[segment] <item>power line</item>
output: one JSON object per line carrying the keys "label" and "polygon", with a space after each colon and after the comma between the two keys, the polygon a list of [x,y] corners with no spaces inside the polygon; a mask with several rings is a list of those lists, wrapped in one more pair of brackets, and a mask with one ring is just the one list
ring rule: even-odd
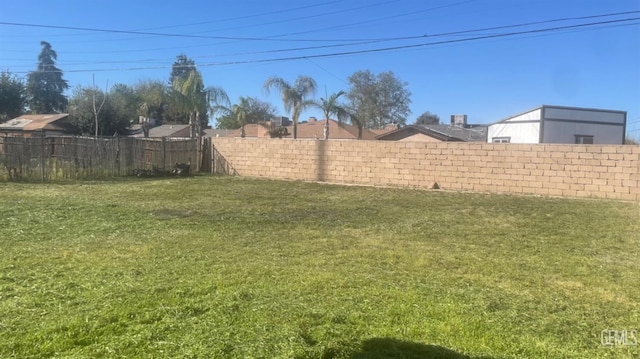
{"label": "power line", "polygon": [[77,27],[53,25],[32,24],[26,23],[0,22],[0,25],[41,28],[58,29],[81,31],[99,32],[106,33],[115,33],[139,35],[146,35],[168,37],[206,39],[229,40],[265,41],[279,41],[296,42],[319,41],[351,41],[349,40],[326,40],[304,39],[300,40],[296,39],[283,39],[277,40],[265,38],[253,37],[239,37],[217,36],[211,36],[188,34],[180,34],[162,33],[139,31],[120,30]]}
{"label": "power line", "polygon": [[[317,7],[320,7],[341,2],[344,0],[336,0],[334,1],[326,1],[316,4],[309,5],[292,8],[283,10],[279,10],[258,14],[248,15],[225,19],[186,24],[160,27],[148,28],[142,30],[151,30],[171,28],[183,27],[203,25],[214,23],[226,22],[246,19],[259,17],[278,14]],[[393,0],[388,2],[394,2]]]}
{"label": "power line", "polygon": [[[298,33],[284,34],[271,37],[242,37],[220,36],[212,36],[189,34],[158,33],[154,32],[123,30],[76,27],[67,26],[6,22],[0,22],[1,25],[27,27],[44,28],[109,33],[117,33],[139,35],[145,35],[169,37],[207,39],[228,40],[259,41],[274,41],[297,42],[315,42],[362,41],[385,40],[383,39],[276,39],[276,37],[290,36]],[[603,17],[639,13],[640,11],[629,11],[615,13],[569,18],[556,19],[524,24],[510,25],[484,29],[486,30],[501,29],[518,26],[523,26],[553,22]],[[408,39],[429,36],[427,35],[421,35],[395,39]],[[448,5],[449,6],[470,2],[476,0],[467,0],[462,2]],[[442,6],[421,11],[422,12],[435,9],[446,6]],[[387,18],[407,15],[405,14],[388,17]],[[414,14],[417,12],[413,12],[409,14]]]}
{"label": "power line", "polygon": [[[520,35],[533,34],[560,31],[564,30],[582,28],[640,20],[640,17],[621,19],[570,25],[505,33],[479,36],[460,39],[442,40],[442,41],[413,44],[362,50],[347,51],[322,54],[296,56],[267,59],[233,61],[201,64],[197,66],[202,67],[246,64],[257,63],[267,63],[307,59],[343,56],[394,51],[405,49],[415,48],[439,45],[455,43],[462,43],[487,39],[508,37]],[[65,72],[96,72],[119,71],[129,71],[159,69],[165,69],[169,66],[156,66],[154,67],[135,67],[111,69],[66,70]],[[640,25],[639,23],[634,25]]]}
{"label": "power line", "polygon": [[[523,27],[548,23],[589,19],[616,16],[627,14],[640,13],[640,11],[628,11],[623,12],[593,15],[577,17],[568,17],[516,24],[488,27],[477,29],[465,30],[433,34],[409,36],[385,38],[374,39],[370,39],[343,44],[338,44],[302,47],[249,52],[226,54],[221,54],[193,57],[196,58],[204,58],[230,56],[252,55],[273,53],[297,51],[311,50],[329,48],[370,44],[373,43],[431,38],[435,37],[456,36],[473,33],[506,29],[510,28]],[[92,64],[102,63],[104,64],[115,63],[148,62],[166,62],[166,59],[145,59],[147,60],[90,62]],[[85,63],[77,63],[70,65],[87,64]],[[117,53],[115,52],[106,52],[109,53]],[[488,36],[495,34],[489,34]]]}
{"label": "power line", "polygon": [[[292,33],[288,33],[277,35],[269,36],[272,37],[282,37],[317,32],[329,30],[346,27],[351,27],[367,23],[377,22],[383,20],[408,16],[427,12],[444,8],[455,6],[472,2],[476,1],[478,0],[467,0],[458,2],[451,4],[443,5],[415,11],[373,19],[356,22],[351,22],[346,25],[341,25],[324,28],[305,31]],[[377,40],[379,39],[359,39],[353,41],[362,41]]]}
{"label": "power line", "polygon": [[[272,37],[243,37],[221,36],[214,36],[190,34],[161,33],[144,31],[124,30],[77,27],[56,25],[50,25],[23,23],[5,22],[0,22],[1,25],[28,27],[56,29],[108,33],[115,33],[135,35],[145,35],[167,37],[206,39],[229,40],[254,41],[272,41],[295,42],[313,42],[344,41],[355,41],[347,39],[332,39],[328,40],[318,39],[276,39],[285,35],[280,35]],[[398,1],[392,0],[347,9],[320,14],[316,14],[298,18],[282,20],[247,26],[236,27],[218,30],[210,30],[213,31],[234,30],[243,28],[259,26],[301,20],[352,11],[378,6],[382,4],[386,4]],[[468,0],[464,2],[476,1],[474,0]]]}
{"label": "power line", "polygon": [[[369,8],[391,3],[398,1],[396,0],[387,1],[381,2],[345,9],[329,12],[305,16],[291,19],[287,19],[274,21],[263,23],[241,26],[211,30],[205,31],[204,32],[224,31],[233,30],[244,29],[252,27],[257,27],[265,25],[270,25],[290,22],[303,20],[337,14]],[[289,36],[286,34],[273,36],[265,37],[265,39],[270,39],[278,37],[282,37]],[[474,0],[468,0],[464,2],[476,1]],[[336,41],[334,40],[327,40],[330,41]]]}

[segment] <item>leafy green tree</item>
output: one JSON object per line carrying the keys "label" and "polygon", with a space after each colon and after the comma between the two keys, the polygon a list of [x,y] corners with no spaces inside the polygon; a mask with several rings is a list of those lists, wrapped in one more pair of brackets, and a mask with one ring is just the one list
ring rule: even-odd
{"label": "leafy green tree", "polygon": [[45,41],[41,41],[42,49],[38,57],[38,65],[37,70],[29,73],[27,83],[28,104],[31,112],[43,114],[50,113],[62,113],[66,108],[68,101],[63,92],[69,88],[67,81],[63,79],[63,72],[55,66],[57,55],[49,43]]}
{"label": "leafy green tree", "polygon": [[195,62],[191,59],[189,59],[185,54],[181,54],[177,56],[176,60],[172,66],[172,69],[169,82],[171,86],[178,78],[184,80],[188,77],[191,70],[195,70],[196,68]]}
{"label": "leafy green tree", "polygon": [[25,85],[23,81],[7,71],[2,71],[0,74],[0,122],[2,122],[19,116],[24,112],[27,98]]}
{"label": "leafy green tree", "polygon": [[[172,70],[170,74],[169,82],[170,88],[175,88],[177,82],[179,81],[183,82],[187,81],[190,73],[197,70],[195,62],[184,54],[179,54],[172,66]],[[163,115],[163,122],[180,123],[191,123],[188,114],[183,109],[181,103],[180,96],[176,97],[170,97],[167,106]],[[209,119],[208,107],[206,103],[202,102],[198,112],[198,117],[196,123],[202,128],[208,127]],[[204,89],[204,84],[201,84],[202,88]]]}
{"label": "leafy green tree", "polygon": [[147,119],[147,120],[152,118],[158,121],[162,121],[163,115],[167,106],[168,98],[167,89],[162,81],[150,80],[142,81],[136,84],[133,89],[136,94],[137,102],[137,110],[139,115]]}
{"label": "leafy green tree", "polygon": [[173,83],[173,93],[174,104],[185,113],[188,114],[189,122],[192,128],[192,137],[199,133],[205,126],[199,121],[200,117],[200,111],[209,109],[212,103],[217,104],[229,102],[227,94],[222,88],[216,87],[211,87],[205,88],[203,83],[202,76],[198,70],[192,69],[186,78],[177,78]]}
{"label": "leafy green tree", "polygon": [[416,119],[415,124],[420,125],[440,124],[440,120],[439,116],[428,111],[427,111],[422,114]]}
{"label": "leafy green tree", "polygon": [[351,75],[348,79],[351,86],[347,96],[350,100],[351,106],[355,111],[358,118],[365,121],[367,127],[374,128],[382,128],[389,123],[405,124],[407,116],[410,114],[411,94],[407,88],[408,83],[404,82],[397,78],[393,72],[389,71],[374,75],[370,70],[358,71]]}
{"label": "leafy green tree", "polygon": [[293,138],[297,139],[297,126],[300,115],[302,111],[311,106],[314,103],[306,98],[309,96],[313,96],[317,88],[317,84],[313,78],[306,76],[298,76],[293,84],[291,84],[279,77],[271,77],[267,79],[263,87],[268,94],[271,89],[276,89],[280,94],[286,111],[291,113],[291,119],[293,123]]}
{"label": "leafy green tree", "polygon": [[[79,86],[74,89],[68,105],[70,122],[76,127],[79,133],[86,134],[96,134],[106,136],[112,136],[118,134],[126,134],[130,125],[129,119],[123,117],[119,117],[113,103],[107,95],[101,90],[96,87],[85,87]],[[102,102],[102,99],[106,99],[98,112],[94,106],[95,102]],[[96,123],[95,118],[96,114],[98,118],[98,127],[96,132]],[[95,106],[101,105],[99,103]]]}
{"label": "leafy green tree", "polygon": [[125,84],[115,84],[110,90],[108,96],[109,101],[113,107],[115,119],[117,121],[126,121],[130,123],[136,123],[138,118],[138,107],[141,102],[140,96],[133,87]]}
{"label": "leafy green tree", "polygon": [[313,106],[314,106],[322,110],[324,115],[325,120],[324,129],[324,138],[326,141],[329,137],[329,120],[332,114],[337,117],[339,124],[342,124],[345,119],[349,117],[349,113],[345,107],[339,103],[338,99],[346,93],[344,91],[340,91],[333,94],[326,99],[321,97],[319,101],[313,101]]}
{"label": "leafy green tree", "polygon": [[245,137],[245,126],[247,123],[247,118],[249,117],[250,109],[250,105],[249,98],[245,97],[240,97],[238,103],[231,106],[220,104],[213,107],[213,111],[222,113],[224,117],[232,119],[234,123],[240,126],[236,128],[241,128],[241,137]]}
{"label": "leafy green tree", "polygon": [[[269,103],[260,100],[254,97],[240,97],[239,103],[244,103],[245,113],[246,111],[245,124],[251,124],[262,123],[271,119],[276,116],[276,110],[274,106]],[[237,129],[242,127],[242,124],[238,122],[237,117],[226,111],[218,111],[222,113],[216,120],[216,127],[220,129]]]}
{"label": "leafy green tree", "polygon": [[352,108],[348,108],[349,115],[351,124],[356,126],[358,129],[358,139],[361,140],[363,135],[363,129],[364,129],[366,125],[366,121],[358,115],[356,110]]}

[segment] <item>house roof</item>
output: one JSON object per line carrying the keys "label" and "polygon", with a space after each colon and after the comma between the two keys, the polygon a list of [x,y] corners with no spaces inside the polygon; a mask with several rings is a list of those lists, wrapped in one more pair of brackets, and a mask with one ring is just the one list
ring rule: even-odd
{"label": "house roof", "polygon": [[487,127],[483,125],[477,125],[474,127],[466,128],[457,126],[443,125],[409,125],[390,132],[385,133],[381,135],[376,136],[376,139],[381,140],[385,140],[396,134],[403,132],[409,132],[412,130],[417,132],[437,139],[443,141],[462,141],[477,142],[486,140],[486,135]]}
{"label": "house roof", "polygon": [[441,132],[431,130],[431,129],[418,125],[410,125],[376,136],[376,139],[380,140],[384,140],[393,139],[394,135],[400,134],[406,131],[407,137],[408,137],[418,133],[437,139],[441,141],[462,141],[461,139],[454,137],[448,135]]}
{"label": "house roof", "polygon": [[226,137],[233,132],[237,131],[236,130],[224,129],[205,129],[203,130],[204,134],[203,137]]}
{"label": "house roof", "polygon": [[[245,137],[258,137],[258,128],[263,125],[259,124],[248,124],[244,126],[245,132]],[[239,128],[240,129],[228,130],[228,132],[223,136],[221,133],[219,137],[241,137],[241,129]]]}
{"label": "house roof", "polygon": [[[313,121],[298,123],[297,128],[297,138],[324,139],[324,132],[325,120],[316,120]],[[329,139],[358,139],[358,127],[344,123],[340,124],[337,120],[329,119]],[[259,128],[265,125],[261,124],[247,124],[245,127],[245,137],[258,137]],[[363,129],[362,140],[374,140],[377,134],[371,130]],[[241,133],[241,129],[237,129],[226,133],[225,137],[240,137]],[[289,136],[292,137],[293,130],[293,126],[286,126]]]}
{"label": "house roof", "polygon": [[7,130],[25,131],[46,130],[58,130],[63,131],[68,129],[68,126],[57,124],[54,122],[68,118],[68,114],[32,114],[30,115],[23,115],[0,124],[0,129]]}
{"label": "house roof", "polygon": [[487,125],[470,125],[466,127],[454,126],[446,124],[440,124],[436,125],[416,125],[418,126],[432,131],[438,133],[465,141],[470,142],[485,142],[487,134]]}
{"label": "house roof", "polygon": [[[191,125],[185,124],[165,124],[150,128],[149,133],[149,137],[189,137],[188,130]],[[130,130],[132,133],[131,137],[144,137],[142,130],[140,125],[133,125]],[[186,136],[177,136],[180,132],[184,132],[187,131]]]}
{"label": "house roof", "polygon": [[[344,123],[340,124],[339,122],[329,118],[329,139],[358,139],[358,127]],[[324,138],[324,132],[325,120],[318,120],[314,121],[311,121],[298,124],[297,131],[297,138],[313,138],[320,139]],[[375,140],[376,134],[370,130],[363,128],[362,137],[363,140]],[[292,126],[287,127],[289,133],[293,133]]]}
{"label": "house roof", "polygon": [[396,130],[384,129],[369,129],[369,131],[373,133],[377,136],[385,134]]}
{"label": "house roof", "polygon": [[571,110],[589,111],[598,112],[606,112],[623,114],[626,116],[627,112],[625,111],[605,109],[592,108],[572,107],[568,106],[546,105],[541,105],[523,112],[518,113],[496,121],[489,124],[490,125],[506,122],[511,119],[515,118],[528,113],[546,108],[562,109]]}

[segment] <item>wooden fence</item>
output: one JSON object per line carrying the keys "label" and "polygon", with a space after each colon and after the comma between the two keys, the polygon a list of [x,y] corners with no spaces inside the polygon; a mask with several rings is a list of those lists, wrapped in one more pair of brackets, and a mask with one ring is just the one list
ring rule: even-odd
{"label": "wooden fence", "polygon": [[0,137],[0,180],[41,181],[71,179],[94,179],[129,175],[141,170],[170,170],[177,163],[189,163],[194,170],[198,160],[198,148],[196,139],[145,138],[121,137],[100,138],[88,137]]}

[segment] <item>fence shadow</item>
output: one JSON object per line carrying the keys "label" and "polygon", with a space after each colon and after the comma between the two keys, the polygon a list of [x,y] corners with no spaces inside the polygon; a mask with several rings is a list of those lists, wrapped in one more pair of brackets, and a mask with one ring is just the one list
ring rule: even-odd
{"label": "fence shadow", "polygon": [[320,182],[326,181],[326,146],[327,140],[318,140],[314,142],[316,142],[317,146],[317,155],[316,162],[317,166],[316,170],[317,176],[316,180]]}
{"label": "fence shadow", "polygon": [[209,147],[212,148],[211,157],[211,161],[212,173],[217,174],[232,175],[236,175],[238,174],[236,170],[224,156],[216,149],[215,145]]}
{"label": "fence shadow", "polygon": [[435,345],[430,345],[391,338],[372,338],[362,342],[359,349],[345,353],[344,351],[330,348],[323,352],[322,359],[344,358],[355,359],[494,359],[486,356],[480,357],[466,355],[447,348]]}

